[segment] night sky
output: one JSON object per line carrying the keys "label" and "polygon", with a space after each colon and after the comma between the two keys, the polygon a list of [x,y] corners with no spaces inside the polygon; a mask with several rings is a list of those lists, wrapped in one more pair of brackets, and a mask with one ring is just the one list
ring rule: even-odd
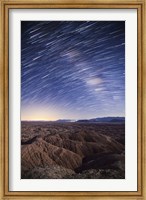
{"label": "night sky", "polygon": [[125,116],[125,22],[121,21],[36,21],[22,21],[21,24],[21,120],[46,120],[69,119],[86,119],[98,117],[113,116]]}

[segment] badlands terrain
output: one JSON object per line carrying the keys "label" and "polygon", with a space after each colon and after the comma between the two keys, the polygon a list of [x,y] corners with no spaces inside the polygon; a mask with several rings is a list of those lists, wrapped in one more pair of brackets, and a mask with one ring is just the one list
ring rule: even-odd
{"label": "badlands terrain", "polygon": [[125,179],[125,124],[118,122],[103,123],[99,122],[87,122],[82,121],[74,122],[35,122],[23,121],[21,124],[21,131],[22,129],[21,138],[21,178],[24,179]]}

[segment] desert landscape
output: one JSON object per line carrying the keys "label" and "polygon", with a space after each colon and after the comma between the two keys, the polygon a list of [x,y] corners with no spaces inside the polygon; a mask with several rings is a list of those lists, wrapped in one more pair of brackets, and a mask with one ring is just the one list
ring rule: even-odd
{"label": "desert landscape", "polygon": [[96,120],[81,120],[74,122],[60,120],[52,122],[42,121],[22,121],[21,124],[22,133],[21,138],[21,178],[24,179],[125,179],[125,122],[117,119],[106,122],[106,120],[101,120],[105,122],[101,122]]}
{"label": "desert landscape", "polygon": [[21,179],[125,179],[125,21],[81,20],[64,20],[58,21],[54,20],[36,21],[27,21],[23,20],[21,23]]}

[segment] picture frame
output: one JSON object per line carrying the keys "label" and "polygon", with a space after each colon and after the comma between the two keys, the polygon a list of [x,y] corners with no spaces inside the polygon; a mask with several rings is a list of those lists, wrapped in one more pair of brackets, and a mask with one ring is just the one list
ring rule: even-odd
{"label": "picture frame", "polygon": [[[64,1],[59,0],[51,1],[44,0],[40,2],[39,0],[27,0],[23,1],[17,0],[1,0],[0,8],[1,12],[1,32],[0,36],[1,50],[1,66],[0,70],[1,78],[1,82],[0,86],[1,92],[1,99],[0,103],[1,111],[1,115],[0,119],[1,123],[1,139],[0,143],[1,149],[0,157],[1,161],[0,170],[1,178],[0,195],[1,199],[44,199],[87,199],[91,198],[96,199],[129,199],[133,200],[142,199],[144,200],[146,197],[146,175],[145,170],[146,164],[145,159],[146,161],[145,147],[146,143],[145,134],[145,100],[145,67],[146,61],[145,57],[146,49],[146,40],[145,21],[146,17],[145,10],[145,1],[143,0],[138,1],[134,0],[130,1],[117,1],[112,0],[96,1],[85,1],[79,0],[74,2],[72,1]],[[137,9],[137,19],[138,23],[137,32],[138,47],[137,51],[138,61],[137,59],[138,81],[138,89],[137,96],[138,104],[137,109],[138,117],[137,124],[138,122],[137,135],[137,173],[138,177],[137,180],[138,184],[137,191],[96,191],[92,192],[86,191],[78,191],[67,192],[63,191],[55,192],[49,191],[45,192],[37,191],[9,191],[9,134],[9,114],[10,116],[9,108],[9,104],[11,101],[9,98],[9,54],[9,35],[11,34],[9,31],[9,11],[12,9],[44,9],[49,9],[72,9],[128,9]]]}

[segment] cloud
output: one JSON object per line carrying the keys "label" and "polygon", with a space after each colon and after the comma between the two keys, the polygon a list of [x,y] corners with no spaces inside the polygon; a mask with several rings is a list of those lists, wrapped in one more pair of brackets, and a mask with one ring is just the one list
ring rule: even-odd
{"label": "cloud", "polygon": [[104,81],[100,78],[93,78],[86,81],[87,84],[92,86],[93,85],[94,86],[95,84],[95,86],[100,84]]}
{"label": "cloud", "polygon": [[102,91],[105,89],[103,88],[95,88],[96,93],[97,92]]}

